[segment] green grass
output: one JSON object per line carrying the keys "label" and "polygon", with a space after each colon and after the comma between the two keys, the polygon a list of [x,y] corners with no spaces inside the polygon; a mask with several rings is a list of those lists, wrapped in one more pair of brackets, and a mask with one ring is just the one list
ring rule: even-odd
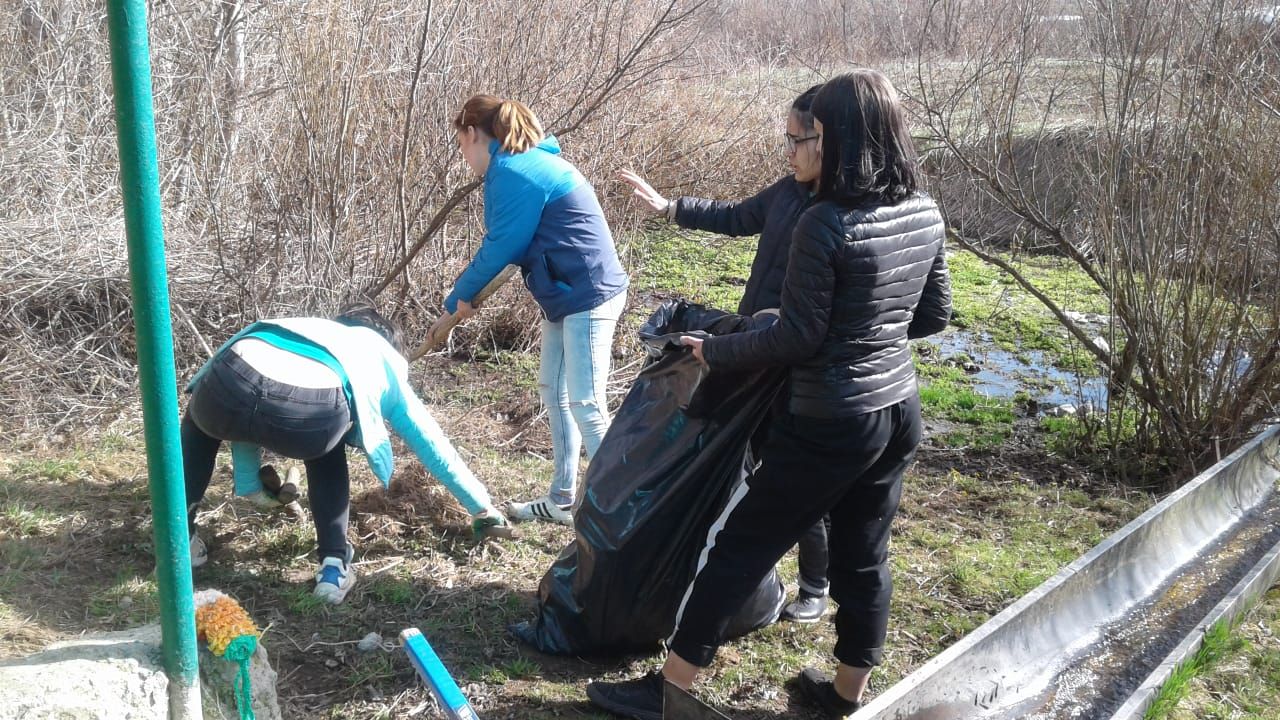
{"label": "green grass", "polygon": [[154,576],[140,577],[132,571],[121,571],[112,584],[91,594],[86,607],[87,614],[109,629],[123,629],[158,620],[159,615],[159,598]]}
{"label": "green grass", "polygon": [[356,689],[393,678],[397,675],[398,671],[395,663],[387,653],[375,649],[375,651],[358,655],[355,660],[352,667],[348,670],[349,687]]}
{"label": "green grass", "polygon": [[972,390],[970,377],[957,367],[917,358],[917,369],[921,379],[920,392],[922,410],[927,418],[942,419],[962,426],[943,431],[937,437],[937,442],[950,447],[992,448],[1000,445],[1012,436],[1016,419],[1013,400],[988,396]]}
{"label": "green grass", "polygon": [[412,581],[407,578],[395,576],[386,576],[375,579],[365,590],[376,600],[381,603],[393,605],[409,605],[419,596]]}
{"label": "green grass", "polygon": [[284,599],[286,608],[292,613],[301,616],[316,616],[321,615],[331,608],[326,602],[313,594],[312,586],[303,585],[303,586],[290,588],[285,591]]}
{"label": "green grass", "polygon": [[998,446],[1013,434],[1014,413],[1012,401],[987,396],[964,387],[942,382],[932,382],[919,388],[922,405],[928,415],[956,422],[970,427],[952,431],[943,438],[949,446],[956,443],[982,448]]}
{"label": "green grass", "polygon": [[514,680],[534,679],[541,674],[542,668],[537,662],[523,657],[518,657],[499,666],[493,665],[482,665],[472,668],[470,678],[477,681],[498,685],[503,685]]}
{"label": "green grass", "polygon": [[656,232],[647,233],[634,240],[634,253],[641,269],[633,281],[632,293],[650,294],[665,297],[681,297],[719,309],[734,311],[742,296],[756,248],[756,238],[733,238],[683,230],[670,226]]}
{"label": "green grass", "polygon": [[1243,643],[1232,635],[1230,623],[1220,622],[1210,628],[1205,634],[1202,645],[1190,659],[1179,664],[1171,673],[1164,683],[1144,715],[1144,720],[1159,720],[1167,717],[1189,691],[1191,681],[1217,663],[1225,654],[1239,650]]}
{"label": "green grass", "polygon": [[19,459],[9,473],[12,478],[19,480],[41,480],[53,482],[63,482],[75,479],[81,476],[83,469],[81,459],[74,455],[67,457],[44,458],[34,459]]}
{"label": "green grass", "polygon": [[29,505],[16,501],[11,501],[0,507],[0,530],[11,532],[19,536],[32,536],[45,534],[61,524],[61,518],[54,513],[44,508]]}
{"label": "green grass", "polygon": [[1229,627],[1220,623],[1207,632],[1204,646],[1187,662],[1179,666],[1162,687],[1145,718],[1149,720],[1276,720],[1280,715],[1280,585],[1264,595],[1257,604]]}
{"label": "green grass", "polygon": [[[915,504],[904,507],[901,533],[896,536],[892,560],[895,573],[908,576],[923,571],[945,583],[951,594],[965,607],[996,609],[1039,585],[1118,526],[1119,520],[1136,514],[1141,504],[1119,498],[1114,504],[1104,503],[1082,491],[1059,488],[1047,493],[1046,488],[1025,482],[997,483],[953,471],[942,488],[935,486],[930,491],[939,499],[946,497],[957,514],[991,518],[992,525],[935,526],[918,518]],[[972,625],[962,617],[930,617],[937,608],[924,601],[921,622],[932,628]]]}
{"label": "green grass", "polygon": [[256,544],[263,554],[275,557],[297,557],[306,555],[314,549],[315,541],[314,531],[310,525],[297,522],[288,522],[281,524],[269,524],[258,535]]}
{"label": "green grass", "polygon": [[[953,287],[953,325],[988,334],[996,345],[1010,352],[1041,350],[1049,353],[1058,367],[1095,373],[1092,361],[1068,335],[1055,318],[1038,300],[1021,288],[1013,278],[967,251],[957,251],[947,256]],[[1017,259],[1005,256],[1026,277],[1064,310],[1103,315],[1109,311],[1107,298],[1088,276],[1067,260],[1049,256],[1030,256]]]}
{"label": "green grass", "polygon": [[519,657],[512,660],[503,666],[502,670],[507,677],[518,679],[524,679],[536,677],[541,671],[541,667],[538,663],[523,657]]}

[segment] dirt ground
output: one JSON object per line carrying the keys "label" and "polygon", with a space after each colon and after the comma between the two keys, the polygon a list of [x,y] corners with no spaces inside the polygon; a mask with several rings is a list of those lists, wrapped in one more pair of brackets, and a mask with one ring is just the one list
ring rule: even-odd
{"label": "dirt ground", "polygon": [[[262,513],[230,497],[229,466],[220,464],[200,521],[212,558],[195,576],[196,587],[216,587],[237,597],[261,626],[279,676],[285,717],[431,717],[429,700],[395,641],[400,629],[417,626],[426,634],[485,718],[603,717],[587,704],[582,686],[593,678],[629,676],[655,664],[659,657],[566,658],[543,655],[517,643],[506,626],[531,617],[539,578],[571,537],[571,529],[523,524],[515,541],[477,543],[470,537],[465,514],[401,447],[396,478],[385,492],[355,456],[351,536],[358,549],[359,584],[342,607],[321,606],[311,597],[314,537],[310,522],[284,513]],[[1021,421],[1016,439],[995,450],[945,446],[935,440],[951,423],[930,418],[927,438],[907,480],[894,538],[895,598],[887,663],[873,682],[873,691],[891,684],[1141,511],[1151,498],[1102,481],[1074,463],[1046,452],[1032,420]],[[131,627],[157,617],[145,461],[139,433],[127,430],[87,440],[20,439],[0,449],[0,554],[5,570],[0,586],[0,657],[20,656],[66,634]],[[498,502],[541,492],[549,472],[550,443],[542,422],[519,408],[537,407],[528,367],[437,358],[417,378],[430,405]],[[791,680],[804,665],[826,667],[834,633],[829,621],[812,626],[776,625],[726,647],[699,694],[737,719],[808,717]],[[370,632],[382,635],[382,649],[361,653],[355,645]],[[794,583],[794,560],[783,562],[783,578]]]}

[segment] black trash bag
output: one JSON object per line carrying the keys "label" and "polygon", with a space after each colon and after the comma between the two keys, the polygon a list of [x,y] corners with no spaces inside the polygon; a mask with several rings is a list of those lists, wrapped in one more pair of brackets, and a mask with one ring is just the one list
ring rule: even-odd
{"label": "black trash bag", "polygon": [[[541,581],[536,619],[511,627],[515,636],[545,653],[601,655],[651,651],[669,636],[709,532],[746,470],[744,458],[751,437],[783,384],[785,369],[709,373],[678,340],[681,335],[720,335],[753,329],[774,319],[758,320],[679,301],[667,301],[639,332],[652,359],[634,382],[588,470],[582,502],[575,513],[576,538],[562,552]],[[776,621],[786,597],[776,572],[770,571],[730,623],[725,640],[735,638]]]}

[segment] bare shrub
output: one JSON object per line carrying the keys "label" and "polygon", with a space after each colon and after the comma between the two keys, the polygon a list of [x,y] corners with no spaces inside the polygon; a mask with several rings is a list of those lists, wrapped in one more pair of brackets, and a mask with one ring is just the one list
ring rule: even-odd
{"label": "bare shrub", "polygon": [[[220,341],[229,330],[261,316],[328,312],[352,295],[376,296],[415,332],[434,317],[442,294],[480,240],[476,187],[458,157],[449,122],[467,96],[484,90],[525,100],[538,111],[549,129],[564,136],[565,154],[605,191],[621,161],[613,129],[639,117],[657,125],[671,110],[635,103],[649,84],[697,73],[684,60],[698,35],[699,0],[612,0],[585,6],[563,0],[538,0],[522,5],[517,17],[495,3],[433,2],[409,7],[383,0],[351,6],[322,2],[247,3],[241,0],[188,4],[161,1],[150,5],[153,81],[179,364],[193,365],[209,353],[197,336]],[[55,394],[103,406],[101,384],[70,379],[94,373],[131,382],[131,333],[124,263],[104,12],[88,0],[23,0],[0,24],[0,137],[0,192],[12,200],[0,208],[0,248],[7,271],[0,284],[9,311],[5,328],[30,372],[0,388],[6,398],[20,394],[38,407]],[[521,343],[511,324],[536,327],[536,313],[524,295],[509,289],[503,299],[513,314],[503,322],[503,342]],[[41,316],[66,303],[85,307],[75,323],[42,324]],[[111,337],[114,344],[87,353],[86,337]]]}
{"label": "bare shrub", "polygon": [[[1280,243],[1280,213],[1274,201],[1280,185],[1280,150],[1274,140],[1280,129],[1280,64],[1267,34],[1248,22],[1250,4],[1228,0],[1165,4],[1081,2],[1086,44],[1099,54],[1095,59],[1067,62],[1045,60],[1041,3],[1015,2],[1014,22],[992,29],[986,51],[950,64],[921,56],[915,90],[932,140],[947,154],[930,166],[942,172],[935,185],[945,205],[967,200],[957,240],[1008,273],[1041,300],[1109,373],[1113,390],[1109,409],[1098,429],[1111,443],[1154,454],[1187,471],[1203,467],[1217,441],[1238,442],[1274,411],[1280,398],[1280,295],[1276,291]],[[989,250],[1012,243],[1015,248],[1047,248],[1071,258],[1112,300],[1113,324],[1105,343],[1097,342],[1041,291]]]}

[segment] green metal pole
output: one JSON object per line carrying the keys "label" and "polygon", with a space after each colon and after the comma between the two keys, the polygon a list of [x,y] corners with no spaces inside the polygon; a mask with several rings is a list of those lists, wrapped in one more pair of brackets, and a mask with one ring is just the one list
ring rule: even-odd
{"label": "green metal pole", "polygon": [[145,0],[108,0],[107,6],[124,213],[136,331],[150,492],[152,505],[164,662],[170,685],[170,717],[176,720],[201,719],[198,665],[178,411],[157,164]]}

